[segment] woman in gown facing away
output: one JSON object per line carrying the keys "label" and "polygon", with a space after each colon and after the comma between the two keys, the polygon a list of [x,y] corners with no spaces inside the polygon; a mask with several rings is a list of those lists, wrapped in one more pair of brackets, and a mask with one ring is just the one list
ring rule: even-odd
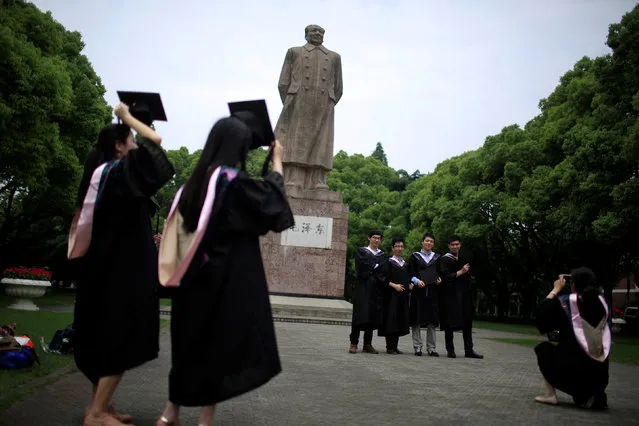
{"label": "woman in gown facing away", "polygon": [[282,173],[282,145],[273,140],[273,172],[261,180],[252,179],[244,173],[246,158],[254,136],[252,129],[239,118],[229,117],[220,120],[214,125],[198,162],[183,188],[176,196],[166,224],[160,247],[160,284],[179,285],[173,291],[171,324],[172,366],[169,377],[169,400],[161,417],[157,422],[158,426],[179,425],[179,406],[201,407],[199,425],[212,425],[215,404],[250,391],[266,383],[281,371],[266,280],[260,251],[259,236],[271,231],[280,232],[293,225],[293,216],[286,198]]}
{"label": "woman in gown facing away", "polygon": [[[131,420],[130,416],[117,414],[108,404],[124,372],[157,358],[159,347],[159,301],[157,295],[157,272],[156,255],[150,218],[153,206],[149,198],[161,188],[174,174],[174,170],[160,146],[161,138],[156,132],[132,116],[126,105],[121,103],[114,110],[116,116],[122,120],[124,124],[109,124],[100,131],[95,148],[88,154],[78,195],[81,207],[76,214],[69,239],[69,259],[77,259],[80,272],[74,312],[74,355],[77,366],[94,386],[90,404],[85,413],[84,425],[119,425]],[[130,128],[135,129],[141,139],[135,144]]]}
{"label": "woman in gown facing away", "polygon": [[537,326],[540,332],[544,334],[559,329],[559,342],[556,346],[549,342],[543,342],[535,347],[539,368],[545,380],[547,391],[545,395],[536,397],[537,402],[554,405],[558,403],[555,388],[572,396],[575,403],[583,408],[603,409],[607,407],[607,397],[605,392],[609,378],[609,359],[611,340],[610,330],[608,326],[608,309],[605,300],[600,296],[593,272],[587,268],[580,268],[573,271],[570,276],[572,293],[568,295],[559,295],[566,283],[565,277],[561,276],[554,282],[554,288],[539,305],[537,316]]}

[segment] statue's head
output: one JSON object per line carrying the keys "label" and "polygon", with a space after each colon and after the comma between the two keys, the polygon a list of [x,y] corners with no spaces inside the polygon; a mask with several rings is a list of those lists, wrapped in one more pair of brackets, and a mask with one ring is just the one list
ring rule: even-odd
{"label": "statue's head", "polygon": [[305,28],[305,38],[309,43],[317,46],[322,44],[325,30],[321,27],[317,25],[310,25]]}

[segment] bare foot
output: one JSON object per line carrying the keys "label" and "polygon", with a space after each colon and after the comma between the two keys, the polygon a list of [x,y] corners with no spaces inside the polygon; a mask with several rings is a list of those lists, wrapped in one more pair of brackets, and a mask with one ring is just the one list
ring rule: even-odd
{"label": "bare foot", "polygon": [[552,405],[557,405],[558,401],[556,395],[541,395],[543,396],[539,396],[535,397],[535,401],[540,403]]}
{"label": "bare foot", "polygon": [[97,416],[91,415],[87,415],[84,419],[83,426],[120,426],[126,425],[107,413],[104,413]]}
{"label": "bare foot", "polygon": [[[133,420],[131,415],[118,413],[113,406],[109,406],[108,409],[108,414],[113,417],[119,421],[123,423],[129,423]],[[87,417],[89,411],[89,407],[85,408],[85,417]]]}

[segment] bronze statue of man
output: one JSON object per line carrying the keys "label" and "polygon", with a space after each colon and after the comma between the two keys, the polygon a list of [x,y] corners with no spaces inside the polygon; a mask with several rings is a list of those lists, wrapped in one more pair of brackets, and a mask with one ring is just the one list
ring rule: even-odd
{"label": "bronze statue of man", "polygon": [[283,104],[283,109],[275,128],[276,138],[281,141],[285,148],[284,161],[284,176],[285,184],[303,189],[326,190],[326,173],[332,169],[334,136],[334,108],[342,96],[342,72],[340,55],[322,46],[325,29],[315,25],[310,25],[305,28],[305,37],[307,41],[305,45],[288,49],[280,77],[278,87]]}

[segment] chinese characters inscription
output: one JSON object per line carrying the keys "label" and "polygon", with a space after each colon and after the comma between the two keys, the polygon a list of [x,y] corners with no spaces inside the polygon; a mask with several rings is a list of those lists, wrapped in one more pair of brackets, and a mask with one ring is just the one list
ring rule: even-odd
{"label": "chinese characters inscription", "polygon": [[299,216],[295,215],[295,225],[282,233],[281,242],[282,245],[305,247],[330,249],[332,238],[332,218],[307,216]]}

